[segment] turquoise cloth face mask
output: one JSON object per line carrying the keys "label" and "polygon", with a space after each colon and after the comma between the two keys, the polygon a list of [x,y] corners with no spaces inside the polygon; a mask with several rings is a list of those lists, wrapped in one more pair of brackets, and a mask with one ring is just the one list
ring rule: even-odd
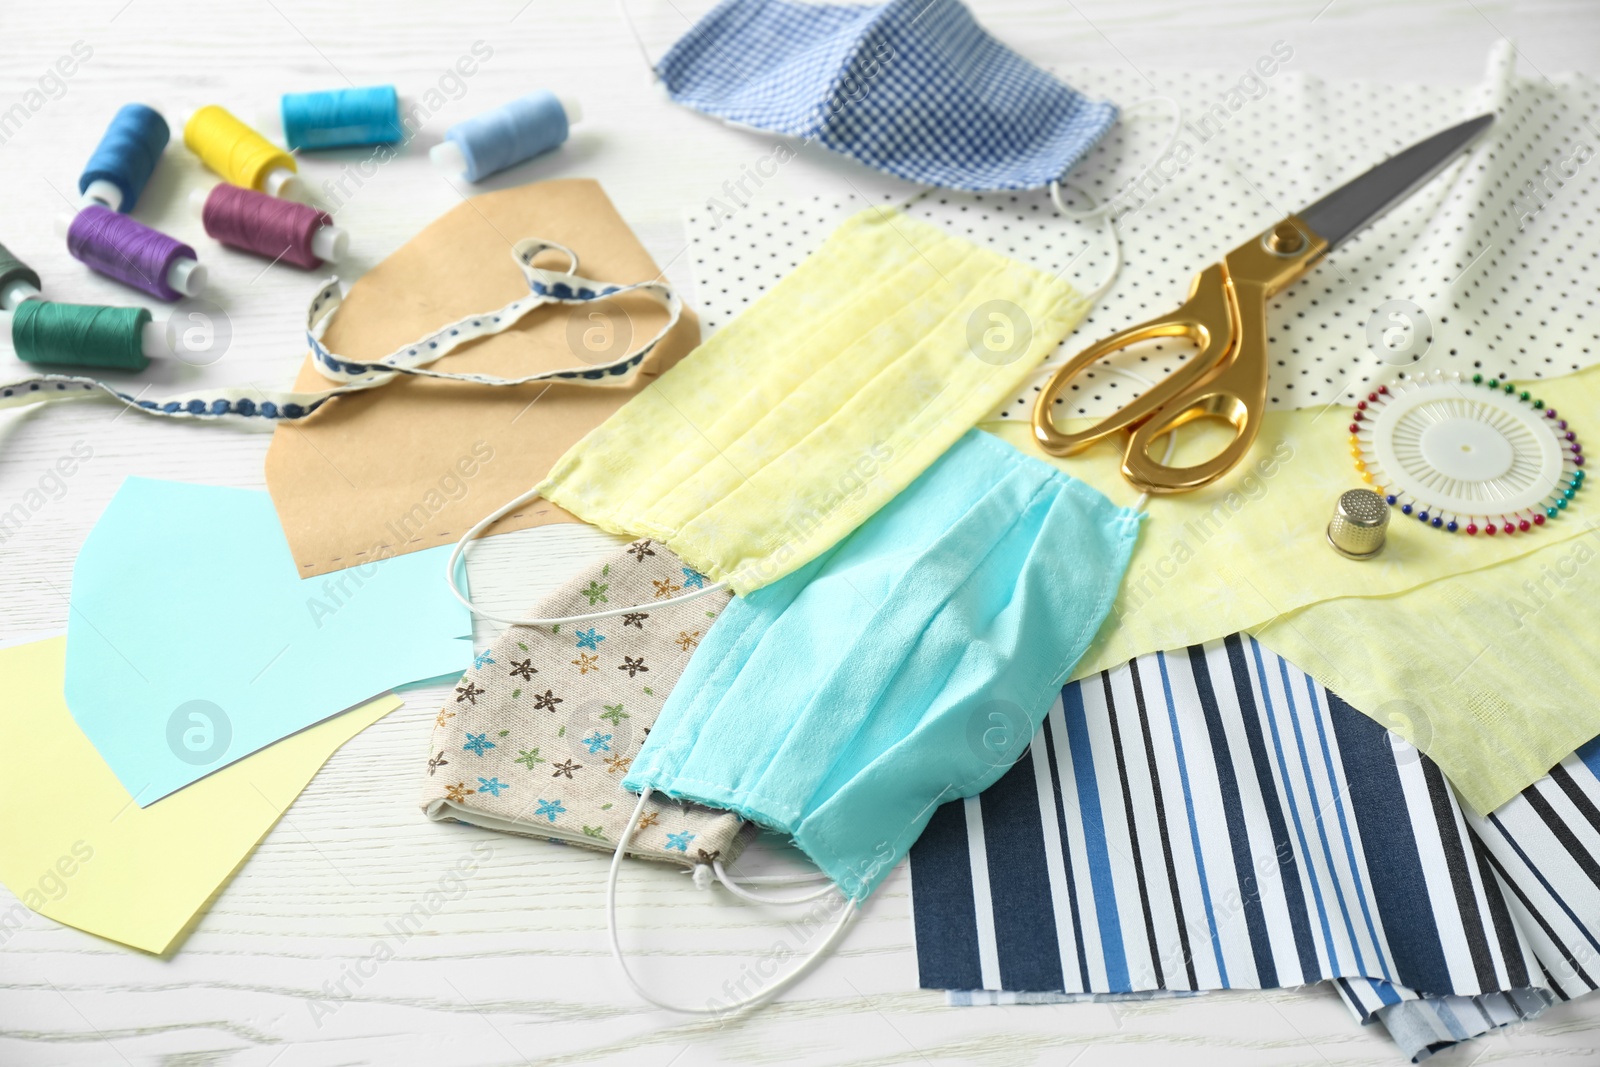
{"label": "turquoise cloth face mask", "polygon": [[973,430],[858,529],[803,569],[733,601],[703,639],[633,764],[623,786],[723,808],[791,837],[848,899],[862,901],[904,856],[940,803],[976,794],[998,779],[1027,746],[1049,706],[1109,611],[1136,540],[1142,513],[1115,506],[1098,491],[984,432]]}

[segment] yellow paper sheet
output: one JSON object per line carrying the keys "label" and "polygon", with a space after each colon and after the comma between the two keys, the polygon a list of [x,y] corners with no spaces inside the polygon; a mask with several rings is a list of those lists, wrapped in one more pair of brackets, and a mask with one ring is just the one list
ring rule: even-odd
{"label": "yellow paper sheet", "polygon": [[[1444,533],[1393,511],[1384,552],[1373,560],[1353,562],[1334,553],[1324,534],[1340,492],[1364,485],[1355,471],[1348,444],[1349,408],[1268,413],[1251,454],[1235,470],[1211,486],[1191,493],[1151,498],[1146,524],[1112,614],[1072,676],[1080,679],[1148,652],[1178,648],[1258,627],[1276,617],[1334,597],[1387,597],[1441,578],[1494,565],[1573,537],[1593,520],[1592,489],[1580,492],[1568,512],[1534,532],[1491,537]],[[1120,475],[1121,443],[1104,442],[1074,458],[1050,458],[1034,443],[1029,425],[991,422],[984,427],[1028,453],[1044,459],[1097,488],[1119,504],[1133,504],[1137,494]],[[1591,418],[1600,427],[1600,367],[1525,385],[1572,419],[1581,438]],[[1314,666],[1288,656],[1309,672]],[[1180,433],[1200,433],[1192,424]]]}
{"label": "yellow paper sheet", "polygon": [[13,756],[0,782],[0,879],[21,902],[0,910],[0,947],[12,937],[24,918],[21,905],[60,922],[152,953],[166,954],[213,895],[221,888],[336,749],[402,703],[392,693],[286,738],[144,809],[136,805],[75,723],[63,697],[65,638],[57,638],[0,650],[0,717]]}

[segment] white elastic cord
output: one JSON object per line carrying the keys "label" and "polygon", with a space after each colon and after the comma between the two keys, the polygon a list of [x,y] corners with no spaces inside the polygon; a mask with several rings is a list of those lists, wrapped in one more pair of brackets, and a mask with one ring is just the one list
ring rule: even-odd
{"label": "white elastic cord", "polygon": [[447,563],[447,582],[454,597],[470,611],[482,618],[497,622],[515,625],[553,625],[597,620],[640,611],[655,610],[702,596],[727,587],[727,582],[709,583],[693,592],[654,601],[645,605],[627,606],[571,616],[546,618],[517,618],[500,616],[479,608],[461,590],[457,582],[457,571],[468,543],[478,537],[482,531],[514,510],[539,497],[537,487],[518,496],[480,521],[463,534],[456,544]]}
{"label": "white elastic cord", "polygon": [[[791,897],[771,897],[751,892],[742,887],[727,874],[720,860],[713,860],[712,865],[716,878],[726,888],[735,895],[750,902],[771,905],[784,905],[806,903],[836,892],[836,888],[830,880],[818,890],[803,895]],[[798,875],[794,876],[767,876],[787,879],[792,877],[792,882],[770,882],[766,884],[790,884],[814,881],[816,876]]]}
{"label": "white elastic cord", "polygon": [[[1153,388],[1156,383],[1136,372],[1112,365],[1106,365],[1104,369],[1133,380],[1149,388]],[[1168,443],[1161,462],[1163,466],[1169,464],[1175,449],[1178,432],[1174,429],[1165,435]],[[1134,501],[1133,509],[1137,511],[1145,511],[1151,494],[1147,490]],[[1053,368],[1061,364],[1064,360],[1058,360],[1044,365],[1039,369]]]}
{"label": "white elastic cord", "polygon": [[647,788],[642,792],[615,850],[608,873],[606,889],[606,919],[611,951],[629,985],[639,997],[658,1007],[683,1014],[718,1016],[764,1002],[795,983],[812,969],[841,939],[860,911],[853,903],[845,901],[843,915],[823,943],[790,972],[744,999],[716,1007],[697,1007],[673,1004],[660,1000],[643,988],[628,968],[621,948],[616,922],[616,894],[618,875],[626,846],[653,791]]}
{"label": "white elastic cord", "polygon": [[809,884],[821,881],[831,881],[828,876],[819,871],[781,875],[733,875],[742,885],[780,885]]}
{"label": "white elastic cord", "polygon": [[[1122,252],[1119,235],[1114,221],[1109,214],[1099,215],[1103,232],[1107,237],[1112,253],[1112,266],[1105,279],[1085,296],[1090,304],[1097,303],[1114,284],[1122,265]],[[1062,214],[1075,221],[1088,221],[1096,216],[1097,208],[1086,214],[1071,213],[1064,205],[1060,196],[1061,181],[1053,181],[1050,187],[1052,201]],[[1082,187],[1069,182],[1067,185],[1091,204],[1095,203],[1094,197]],[[1049,367],[1059,366],[1062,359],[1036,367],[1035,374]]]}
{"label": "white elastic cord", "polygon": [[1158,96],[1141,99],[1123,109],[1123,114],[1128,115],[1140,108],[1153,103],[1166,103],[1172,110],[1172,124],[1160,150],[1138,173],[1133,179],[1123,184],[1117,192],[1103,204],[1092,207],[1087,211],[1078,212],[1067,209],[1059,196],[1060,181],[1053,181],[1050,187],[1051,195],[1057,207],[1066,217],[1081,221],[1087,221],[1102,213],[1108,215],[1124,191],[1135,187],[1157,164],[1171,153],[1182,128],[1182,107],[1175,98],[1167,96]]}
{"label": "white elastic cord", "polygon": [[650,71],[653,79],[659,80],[659,76],[652,61],[644,41],[626,5],[626,0],[617,0],[617,7],[647,67]]}
{"label": "white elastic cord", "polygon": [[[1138,373],[1115,366],[1107,366],[1106,369],[1141,383],[1147,387],[1154,387],[1155,383]],[[1165,435],[1168,442],[1164,455],[1161,461],[1163,467],[1169,463],[1175,450],[1177,432],[1176,428]],[[1135,511],[1145,511],[1151,494],[1147,490],[1137,498],[1133,506]]]}

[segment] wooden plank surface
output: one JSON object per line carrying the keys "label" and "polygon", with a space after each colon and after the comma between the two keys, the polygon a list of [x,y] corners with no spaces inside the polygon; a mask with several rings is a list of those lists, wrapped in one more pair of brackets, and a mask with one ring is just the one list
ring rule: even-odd
{"label": "wooden plank surface", "polygon": [[[840,951],[778,1003],[742,1021],[699,1021],[647,1009],[622,983],[605,946],[601,855],[426,822],[415,807],[422,748],[444,687],[405,692],[406,706],[341,750],[208,910],[175,958],[153,959],[32,915],[0,949],[0,1064],[371,1064],[1192,1064],[1196,1065],[1395,1064],[1399,1058],[1382,1031],[1360,1029],[1326,988],[1136,1004],[956,1009],[917,987],[904,868],[877,893]],[[484,0],[373,5],[288,0],[33,2],[0,15],[0,112],[41,87],[45,101],[0,142],[6,202],[2,240],[38,268],[57,299],[131,303],[134,295],[76,265],[52,231],[50,215],[66,208],[84,159],[116,106],[137,98],[172,112],[220,101],[248,118],[274,107],[279,91],[393,82],[411,96],[437,86],[445,99],[406,156],[363,174],[364,152],[336,153],[304,166],[314,186],[337,190],[359,254],[343,273],[354,277],[464,195],[427,166],[421,150],[454,121],[542,85],[581,99],[587,116],[566,148],[489,182],[489,188],[565,175],[597,176],[675,283],[691,288],[681,217],[769,149],[763,138],[725,128],[665,102],[612,4]],[[1381,2],[1377,1],[980,0],[972,5],[993,33],[1069,78],[1075,66],[1241,70],[1278,38],[1292,42],[1299,69],[1326,76],[1469,84],[1480,78],[1489,45],[1503,34],[1517,40],[1526,69],[1546,73],[1600,66],[1600,9],[1589,0]],[[267,436],[161,422],[87,404],[0,418],[0,512],[17,502],[78,441],[94,454],[1,548],[0,642],[65,627],[73,555],[119,483],[130,474],[260,488]],[[718,995],[780,939],[803,951],[811,945],[783,911],[736,905],[669,870],[629,863],[621,880],[625,938],[642,978],[668,996],[699,1000]],[[312,278],[219,250],[182,206],[185,195],[214,181],[176,146],[146,196],[145,219],[197,244],[214,269],[232,341],[218,364],[153,371],[153,394],[185,381],[289,383],[302,355],[301,325]],[[497,538],[474,553],[472,583],[492,608],[515,611],[611,543],[593,531],[560,527]],[[1600,1001],[1584,1001],[1435,1059],[1442,1064],[1600,1061]],[[642,37],[656,55],[710,4],[634,0]],[[478,866],[413,936],[391,930],[465,856]],[[799,187],[842,166],[811,153],[787,170]],[[40,79],[80,41],[93,53],[60,83]],[[479,40],[493,51],[469,79],[445,74]]]}

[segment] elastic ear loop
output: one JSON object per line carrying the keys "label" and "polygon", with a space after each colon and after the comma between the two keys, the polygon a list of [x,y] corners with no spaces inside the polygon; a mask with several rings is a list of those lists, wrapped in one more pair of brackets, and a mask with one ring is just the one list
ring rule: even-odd
{"label": "elastic ear loop", "polygon": [[[1111,247],[1113,259],[1111,268],[1106,279],[1087,295],[1087,300],[1094,304],[1111,288],[1119,274],[1123,263],[1120,239],[1110,215],[1100,215]],[[1057,181],[1050,184],[1051,196],[1056,206],[1064,215],[1075,220],[1095,217],[1101,208],[1095,208],[1086,213],[1072,213],[1064,206],[1059,196],[1059,185],[1066,184],[1091,204],[1096,203],[1093,195],[1081,187],[1074,184]],[[1043,362],[1031,371],[1028,380],[1030,382],[1040,375],[1055,370],[1065,363],[1069,357],[1064,356]],[[1138,376],[1118,368],[1110,368],[1131,377]]]}
{"label": "elastic ear loop", "polygon": [[[1113,284],[1122,266],[1121,243],[1108,213],[1101,216],[1105,222],[1113,250],[1113,265],[1109,276],[1090,296],[1090,302],[1097,301]],[[1104,369],[1141,383],[1148,388],[1154,387],[1155,382],[1131,370],[1107,364]],[[1040,374],[1056,370],[1070,358],[1064,356],[1040,364],[1030,375],[1030,381]],[[1165,465],[1169,463],[1175,450],[1177,435],[1175,430],[1166,435],[1168,443],[1161,463]],[[1051,184],[1051,196],[1059,210],[1070,217],[1079,217],[1065,208],[1059,197],[1059,181]],[[1146,491],[1137,498],[1133,507],[1139,511],[1145,511],[1151,493]],[[1094,197],[1080,186],[1070,186],[1093,204]],[[1108,201],[1106,205],[1095,208],[1080,217],[1091,217],[1112,202]]]}
{"label": "elastic ear loop", "polygon": [[626,846],[636,828],[646,803],[654,792],[647,787],[641,794],[615,850],[608,873],[606,888],[606,920],[611,951],[629,985],[638,996],[657,1007],[676,1012],[694,1015],[721,1015],[764,1002],[798,981],[826,956],[842,938],[857,916],[859,909],[847,900],[841,919],[819,947],[786,975],[746,998],[721,1007],[696,1007],[673,1004],[661,1000],[644,989],[628,968],[621,948],[616,922],[616,893],[618,874]]}
{"label": "elastic ear loop", "polygon": [[[1142,384],[1148,388],[1154,387],[1155,383],[1141,374],[1122,368],[1108,365],[1105,369],[1133,380]],[[1161,462],[1163,466],[1170,462],[1175,450],[1178,430],[1174,429],[1165,435],[1168,443]],[[1151,494],[1147,491],[1142,493],[1135,501],[1132,510],[1145,511]]]}
{"label": "elastic ear loop", "polygon": [[468,543],[476,538],[488,527],[514,510],[540,497],[537,487],[518,496],[477,523],[464,533],[455,546],[447,563],[447,582],[454,597],[470,611],[481,618],[512,625],[552,625],[597,620],[644,610],[652,610],[691,600],[727,587],[727,582],[710,583],[693,592],[654,601],[646,605],[627,606],[571,616],[544,618],[514,618],[497,615],[479,608],[461,590],[457,582],[457,571]]}
{"label": "elastic ear loop", "polygon": [[[1121,242],[1115,224],[1109,213],[1100,214],[1101,209],[1111,204],[1100,205],[1087,213],[1074,213],[1067,210],[1060,197],[1059,189],[1062,184],[1066,184],[1091,204],[1095,204],[1095,199],[1087,190],[1076,184],[1058,180],[1052,182],[1050,188],[1052,201],[1063,215],[1075,221],[1087,221],[1098,217],[1102,223],[1102,229],[1108,240],[1112,253],[1112,265],[1105,279],[1085,296],[1089,304],[1098,302],[1115,283],[1123,263]],[[1061,360],[1035,367],[1034,375],[1048,367],[1058,366]]]}
{"label": "elastic ear loop", "polygon": [[[1177,429],[1172,429],[1166,436],[1168,442],[1161,462],[1163,466],[1169,464],[1174,453],[1177,439]],[[1135,372],[1108,365],[1107,369],[1142,383],[1147,387],[1154,387],[1155,383],[1142,375]],[[1133,509],[1142,512],[1147,510],[1147,505],[1151,495],[1149,491],[1144,491],[1134,502]]]}
{"label": "elastic ear loop", "polygon": [[787,905],[805,903],[819,899],[837,890],[830,880],[820,872],[790,875],[760,876],[744,877],[740,879],[746,884],[762,884],[775,885],[812,883],[821,880],[827,883],[814,892],[792,897],[772,897],[750,892],[735,881],[728,875],[720,860],[712,860],[712,868],[718,881],[734,895],[754,903],[773,905]]}
{"label": "elastic ear loop", "polygon": [[660,77],[650,56],[644,41],[626,5],[626,0],[617,0],[617,7],[647,67],[650,71],[653,80],[659,81]]}
{"label": "elastic ear loop", "polygon": [[[1124,115],[1152,103],[1165,103],[1171,107],[1173,115],[1170,131],[1161,149],[1150,162],[1139,171],[1135,178],[1123,185],[1123,190],[1135,186],[1162,160],[1172,151],[1182,127],[1182,107],[1176,99],[1168,96],[1155,96],[1139,100],[1124,109]],[[1100,214],[1108,214],[1121,194],[1114,195],[1103,204],[1091,208],[1087,211],[1079,212],[1067,209],[1059,196],[1059,186],[1064,183],[1058,179],[1050,184],[1051,196],[1060,212],[1067,217],[1080,221],[1087,221]]]}

